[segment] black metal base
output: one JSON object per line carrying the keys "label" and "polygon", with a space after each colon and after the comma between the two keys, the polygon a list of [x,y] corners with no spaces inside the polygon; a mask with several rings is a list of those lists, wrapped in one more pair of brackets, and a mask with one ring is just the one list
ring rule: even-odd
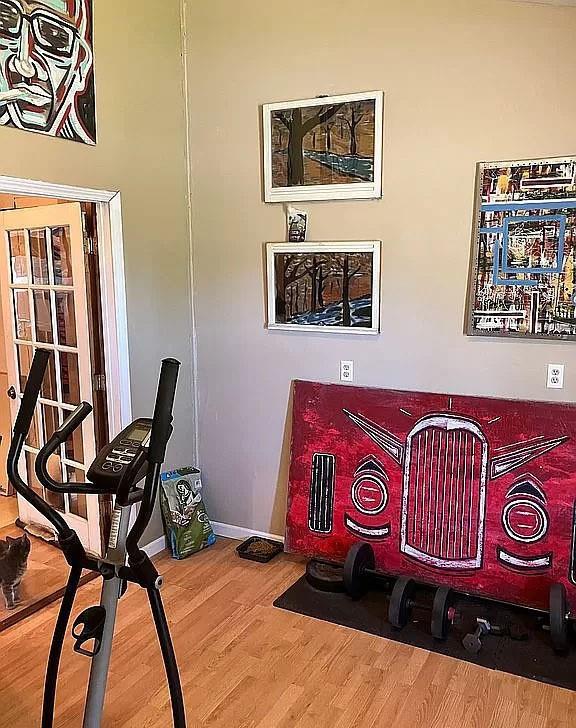
{"label": "black metal base", "polygon": [[[76,565],[71,568],[66,588],[54,630],[46,672],[41,728],[53,728],[55,701],[60,660],[65,639],[83,567]],[[146,589],[163,658],[171,699],[174,728],[186,728],[185,709],[178,667],[169,628],[160,594],[157,587],[151,586]],[[93,657],[86,650],[81,653]]]}
{"label": "black metal base", "polygon": [[178,668],[169,629],[162,602],[161,596],[158,590],[152,588],[147,590],[150,605],[163,657],[171,699],[174,728],[185,728],[186,724],[184,702]]}
{"label": "black metal base", "polygon": [[61,605],[55,627],[48,660],[45,681],[41,728],[52,728],[53,724],[56,691],[60,659],[69,621],[82,571],[82,567],[73,567],[70,572],[64,596]]}

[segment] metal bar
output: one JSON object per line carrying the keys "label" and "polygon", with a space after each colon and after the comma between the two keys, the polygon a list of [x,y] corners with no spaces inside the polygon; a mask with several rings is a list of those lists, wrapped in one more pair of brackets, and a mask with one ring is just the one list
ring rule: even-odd
{"label": "metal bar", "polygon": [[148,595],[161,649],[171,698],[173,721],[174,728],[186,728],[185,710],[177,662],[159,590],[153,587],[147,589]]}
{"label": "metal bar", "polygon": [[53,724],[56,688],[57,684],[59,666],[62,649],[75,597],[82,571],[82,566],[75,566],[71,569],[53,635],[47,666],[44,692],[41,728],[52,728]]}
{"label": "metal bar", "polygon": [[113,639],[117,608],[122,581],[119,577],[115,576],[104,581],[101,597],[100,604],[106,611],[105,621],[99,651],[92,659],[83,724],[83,728],[100,728],[105,696]]}

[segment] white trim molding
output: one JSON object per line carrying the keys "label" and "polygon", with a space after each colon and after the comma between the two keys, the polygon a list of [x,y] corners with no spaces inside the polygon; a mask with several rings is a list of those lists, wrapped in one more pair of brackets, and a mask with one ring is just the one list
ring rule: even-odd
{"label": "white trim molding", "polygon": [[[212,522],[213,531],[217,536],[239,541],[243,541],[252,536],[267,538],[284,543],[285,539],[284,536],[254,530],[234,525],[217,522]],[[142,547],[145,552],[150,558],[168,550],[168,545],[165,535],[161,536]]]}
{"label": "white trim molding", "polygon": [[117,195],[118,191],[99,190],[39,181],[6,176],[0,176],[0,192],[15,195],[64,199],[68,201],[109,203]]}
{"label": "white trim molding", "polygon": [[167,549],[167,543],[165,535],[162,536],[152,541],[148,544],[142,547],[143,551],[151,558],[163,552]]}
{"label": "white trim molding", "polygon": [[264,538],[269,538],[284,543],[284,536],[277,535],[271,533],[258,531],[251,529],[229,524],[218,522],[212,522],[212,526],[215,534],[219,536],[241,541],[242,541],[252,536],[256,536]]}

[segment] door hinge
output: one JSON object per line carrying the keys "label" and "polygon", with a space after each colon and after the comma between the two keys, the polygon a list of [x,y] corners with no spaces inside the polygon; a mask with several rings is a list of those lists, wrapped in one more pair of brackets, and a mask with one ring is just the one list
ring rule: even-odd
{"label": "door hinge", "polygon": [[106,391],[106,378],[105,374],[94,374],[93,377],[93,387],[94,391]]}
{"label": "door hinge", "polygon": [[93,239],[89,237],[85,237],[84,240],[84,253],[87,255],[94,255],[96,251],[95,244]]}
{"label": "door hinge", "polygon": [[94,236],[89,234],[87,226],[87,221],[86,214],[83,210],[82,215],[82,221],[83,243],[84,253],[87,255],[92,255],[96,254],[96,241]]}

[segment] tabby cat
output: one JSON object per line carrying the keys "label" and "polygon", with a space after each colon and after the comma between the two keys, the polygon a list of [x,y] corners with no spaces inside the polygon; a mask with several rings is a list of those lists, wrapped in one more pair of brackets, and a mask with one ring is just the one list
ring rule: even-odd
{"label": "tabby cat", "polygon": [[19,592],[21,583],[27,568],[27,561],[31,546],[28,536],[25,534],[18,538],[6,537],[5,541],[0,540],[0,581],[2,592],[4,596],[6,604],[6,608],[10,610],[15,608],[20,601],[20,596]]}

